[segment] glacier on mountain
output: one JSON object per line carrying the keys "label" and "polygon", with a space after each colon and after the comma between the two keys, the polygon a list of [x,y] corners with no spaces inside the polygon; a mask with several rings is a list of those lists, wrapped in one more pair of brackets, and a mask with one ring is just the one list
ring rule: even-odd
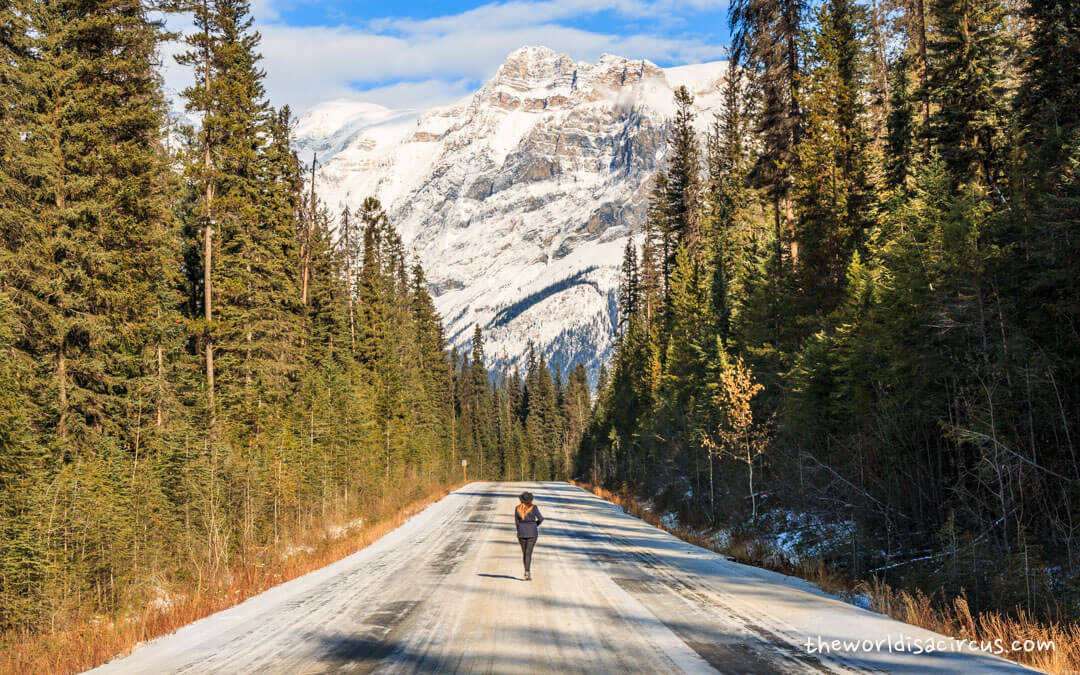
{"label": "glacier on mountain", "polygon": [[488,367],[497,373],[523,363],[530,342],[564,373],[578,363],[586,364],[592,382],[611,353],[616,326],[619,267],[627,238],[642,226],[653,174],[664,158],[674,88],[684,84],[694,94],[698,125],[703,130],[721,108],[721,87],[728,66],[723,62],[662,69],[651,62],[604,55],[595,64],[579,62],[545,47],[524,47],[511,54],[488,83],[459,103],[428,110],[394,110],[370,103],[336,101],[320,105],[301,118],[296,125],[297,149],[309,158],[318,153],[317,185],[321,196],[336,213],[372,194],[380,200],[412,255],[423,263],[450,342],[465,348],[477,323],[483,329]]}

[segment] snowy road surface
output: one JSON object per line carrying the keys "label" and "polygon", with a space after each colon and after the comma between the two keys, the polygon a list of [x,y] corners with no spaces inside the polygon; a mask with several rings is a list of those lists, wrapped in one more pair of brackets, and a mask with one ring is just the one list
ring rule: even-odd
{"label": "snowy road surface", "polygon": [[[580,489],[561,483],[473,483],[447,496],[371,546],[347,558],[179,630],[95,671],[103,673],[268,673],[479,671],[484,672],[686,672],[765,673],[871,671],[886,672],[973,672],[1022,670],[993,656],[945,651],[915,655],[917,641],[948,639],[844,603],[799,580],[739,564],[676,539]],[[518,493],[527,486],[546,518],[534,556],[532,582],[524,582],[512,514]],[[875,648],[819,653],[818,640],[823,642],[880,640]],[[906,640],[903,654],[894,646]]]}

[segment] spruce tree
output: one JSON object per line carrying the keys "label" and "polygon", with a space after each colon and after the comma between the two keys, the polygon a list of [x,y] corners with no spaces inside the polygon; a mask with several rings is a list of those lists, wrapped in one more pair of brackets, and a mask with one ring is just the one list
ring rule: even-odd
{"label": "spruce tree", "polygon": [[1024,60],[1024,74],[1017,101],[1023,158],[1019,174],[1023,177],[1017,216],[1020,245],[1015,255],[1006,264],[1012,269],[1025,270],[1018,282],[1020,290],[1031,294],[1017,307],[1039,342],[1045,341],[1055,353],[1062,351],[1073,373],[1080,372],[1080,357],[1065,345],[1075,342],[1074,328],[1080,316],[1080,289],[1074,264],[1080,259],[1080,239],[1075,235],[1080,217],[1080,115],[1077,103],[1080,98],[1080,7],[1071,2],[1035,2],[1025,5],[1024,16],[1031,24],[1031,43]]}
{"label": "spruce tree", "polygon": [[381,337],[385,329],[386,303],[383,292],[382,242],[386,223],[386,216],[377,200],[373,198],[366,198],[356,214],[363,229],[363,251],[357,291],[357,356],[362,363],[369,366],[377,359],[381,349]]}
{"label": "spruce tree", "polygon": [[1005,198],[999,186],[1004,166],[1002,134],[1007,110],[1006,90],[1002,79],[1005,49],[1004,10],[1000,0],[935,0],[933,7],[936,29],[934,38],[929,43],[931,70],[926,93],[934,108],[927,133],[953,176],[954,186],[969,183],[980,184],[995,201]]}
{"label": "spruce tree", "polygon": [[875,193],[873,182],[873,130],[865,93],[872,86],[866,10],[851,0],[831,0],[819,8],[813,29],[809,31],[805,66],[800,89],[800,109],[804,117],[803,134],[798,150],[795,193],[799,206],[798,238],[801,242],[802,260],[796,272],[801,299],[800,315],[817,317],[811,323],[820,327],[821,319],[839,303],[851,254],[860,247],[873,220]]}
{"label": "spruce tree", "polygon": [[482,477],[486,476],[485,470],[492,470],[492,451],[493,440],[491,434],[491,386],[485,360],[483,335],[478,323],[474,328],[471,344],[471,361],[467,376],[467,387],[471,417],[471,435],[477,464],[478,476]]}
{"label": "spruce tree", "polygon": [[352,365],[348,310],[349,306],[348,289],[343,272],[343,253],[335,244],[332,233],[329,212],[316,200],[311,218],[311,231],[307,242],[308,270],[307,346],[308,358],[311,363],[328,365],[333,361],[345,367]]}
{"label": "spruce tree", "polygon": [[[54,423],[58,438],[65,439],[64,458],[88,452],[105,436],[123,440],[127,452],[135,453],[144,420],[151,427],[162,411],[161,367],[177,344],[164,324],[175,324],[175,305],[166,264],[175,253],[173,222],[166,198],[169,192],[168,164],[162,148],[164,104],[153,62],[163,30],[141,3],[117,1],[86,4],[57,3],[37,14],[42,71],[41,108],[53,111],[42,126],[39,161],[43,178],[34,192],[38,242],[31,248],[40,254],[19,267],[38,279],[15,302],[24,307],[33,342],[25,346],[38,356],[51,352]],[[43,274],[49,279],[49,288],[39,286]]]}
{"label": "spruce tree", "polygon": [[[27,423],[41,435],[36,441],[48,454],[37,475],[54,485],[57,502],[87,497],[53,523],[56,529],[44,535],[54,564],[70,570],[70,581],[80,589],[109,581],[114,588],[124,586],[143,560],[136,533],[145,531],[145,517],[165,508],[152,472],[168,436],[175,399],[167,378],[174,373],[179,323],[172,286],[176,248],[168,159],[163,150],[164,104],[154,64],[163,29],[141,2],[113,1],[88,3],[54,2],[18,15],[33,38],[32,61],[23,61],[21,103],[4,111],[19,139],[19,146],[4,145],[3,151],[14,155],[4,170],[3,190],[22,183],[19,196],[5,207],[18,231],[5,230],[4,287],[9,288],[19,336],[14,345],[16,363],[33,366],[25,382]],[[101,607],[111,608],[118,596],[101,594]]]}
{"label": "spruce tree", "polygon": [[29,392],[36,390],[33,356],[17,346],[19,325],[17,310],[9,295],[19,275],[13,272],[29,252],[23,248],[26,234],[34,227],[27,192],[27,167],[31,160],[30,142],[34,137],[34,98],[39,94],[35,86],[28,7],[24,2],[0,2],[0,361],[0,518],[0,630],[31,629],[37,621],[46,561],[32,498],[40,482],[44,466],[41,439],[30,430],[35,411]]}
{"label": "spruce tree", "polygon": [[696,251],[700,243],[699,223],[700,171],[700,154],[698,140],[694,127],[693,95],[683,85],[674,92],[675,115],[671,123],[672,127],[663,197],[666,216],[664,223],[665,249],[669,256],[665,261],[665,269],[670,271],[678,245],[682,244]]}
{"label": "spruce tree", "polygon": [[799,245],[793,235],[795,220],[791,201],[792,173],[797,161],[796,149],[802,134],[802,115],[799,105],[799,93],[801,56],[800,41],[806,7],[806,0],[737,0],[729,6],[729,21],[732,32],[732,66],[746,68],[761,97],[761,110],[756,127],[764,146],[750,175],[756,185],[765,188],[773,203],[775,231],[777,277],[783,276],[783,258],[788,255],[793,262],[797,262]]}
{"label": "spruce tree", "polygon": [[1077,135],[1080,130],[1080,112],[1076,103],[1080,95],[1080,7],[1071,2],[1033,2],[1024,5],[1024,16],[1031,24],[1031,42],[1023,61],[1024,77],[1017,101],[1023,138],[1028,150],[1028,168],[1036,177],[1036,189],[1053,189],[1053,181],[1062,173],[1068,170],[1070,155],[1077,142]]}
{"label": "spruce tree", "polygon": [[627,242],[624,252],[621,273],[621,279],[619,291],[619,327],[620,333],[625,334],[629,321],[639,312],[640,283],[636,250],[632,236]]}
{"label": "spruce tree", "polygon": [[898,58],[892,66],[890,74],[891,86],[891,94],[887,124],[887,132],[885,166],[885,177],[893,190],[908,190],[916,154],[916,114],[912,92],[910,57],[905,54]]}
{"label": "spruce tree", "polygon": [[420,264],[416,263],[412,268],[411,293],[411,313],[419,351],[417,355],[421,367],[439,375],[445,364],[445,340],[440,319],[430,295],[424,271]]}
{"label": "spruce tree", "polygon": [[[259,214],[254,227],[244,227],[245,243],[237,250],[246,250],[245,270],[251,277],[244,282],[248,292],[245,302],[248,306],[244,331],[246,367],[256,382],[256,401],[285,401],[293,390],[298,374],[299,352],[305,304],[310,304],[310,288],[306,299],[301,296],[299,230],[304,220],[309,230],[319,216],[317,201],[303,208],[304,181],[298,160],[291,148],[291,111],[287,107],[273,112],[262,122],[268,139],[259,156]],[[312,233],[306,237],[307,275],[310,286]],[[321,224],[325,247],[329,245],[325,215]]]}
{"label": "spruce tree", "polygon": [[[189,307],[202,313],[203,319],[196,332],[203,352],[206,383],[205,406],[209,423],[213,426],[217,416],[214,350],[214,259],[216,167],[214,156],[223,142],[225,125],[218,104],[218,90],[222,87],[219,77],[220,65],[215,62],[221,43],[221,36],[217,29],[211,0],[198,0],[190,6],[195,31],[183,39],[190,49],[176,57],[178,64],[192,67],[195,83],[182,91],[187,110],[201,116],[198,137],[190,140],[185,172],[191,184],[189,222],[185,232],[188,240],[185,255],[188,272]],[[196,132],[189,130],[189,137]]]}
{"label": "spruce tree", "polygon": [[14,307],[4,292],[0,292],[0,352],[3,356],[0,366],[0,440],[0,630],[32,629],[41,617],[39,604],[46,599],[43,585],[48,557],[36,518],[38,489],[44,476],[45,460],[42,446],[31,430],[30,399],[26,392],[26,380],[33,375],[32,362],[16,348],[16,325]]}
{"label": "spruce tree", "polygon": [[[30,210],[26,197],[27,165],[31,158],[31,140],[37,137],[33,127],[41,121],[34,103],[39,93],[37,76],[41,73],[33,61],[32,40],[30,32],[29,5],[21,0],[5,0],[0,6],[0,244],[0,256],[9,256],[19,244],[22,232],[31,225],[27,220]],[[0,269],[9,269],[15,264],[15,260],[0,258]]]}
{"label": "spruce tree", "polygon": [[704,200],[705,224],[703,231],[707,268],[711,271],[710,294],[712,303],[713,329],[725,347],[731,336],[731,323],[734,307],[734,263],[737,253],[737,230],[741,216],[749,202],[746,185],[747,167],[745,152],[747,127],[745,94],[740,70],[729,67],[724,85],[724,109],[714,119],[711,129],[706,138],[706,180]]}
{"label": "spruce tree", "polygon": [[671,319],[664,362],[661,397],[663,418],[674,427],[681,430],[678,440],[668,444],[693,453],[693,444],[685,442],[693,436],[698,408],[697,401],[704,383],[702,379],[713,347],[716,341],[710,328],[710,302],[705,271],[702,265],[693,258],[685,246],[679,246],[668,298],[671,314]]}

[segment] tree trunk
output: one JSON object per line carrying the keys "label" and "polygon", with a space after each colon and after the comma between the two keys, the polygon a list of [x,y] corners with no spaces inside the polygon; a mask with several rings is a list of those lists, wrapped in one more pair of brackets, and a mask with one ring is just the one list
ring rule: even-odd
{"label": "tree trunk", "polygon": [[[155,421],[156,427],[159,431],[163,428],[164,404],[164,377],[163,354],[163,347],[159,336],[156,347],[157,381],[157,390],[156,417]],[[161,308],[159,307],[157,310],[158,323],[160,327],[161,321]]]}
{"label": "tree trunk", "polygon": [[[922,91],[926,91],[928,76],[927,46],[925,12],[925,5],[924,0],[916,0],[916,6],[919,56],[920,62],[920,80]],[[930,115],[929,104],[929,100],[925,93],[922,95],[923,101],[923,123],[924,129],[928,128]],[[929,148],[929,138],[927,138],[927,148]]]}
{"label": "tree trunk", "polygon": [[311,177],[311,186],[308,213],[305,222],[305,227],[303,239],[301,246],[301,287],[302,301],[306,311],[309,304],[309,288],[311,257],[311,240],[315,215],[315,173],[317,154],[313,154]]}
{"label": "tree trunk", "polygon": [[785,187],[784,202],[784,215],[785,223],[788,234],[790,240],[789,251],[791,266],[793,270],[797,267],[799,255],[799,243],[796,236],[795,225],[795,219],[793,209],[793,201],[790,194],[790,190]]}
{"label": "tree trunk", "polygon": [[708,457],[709,461],[710,495],[710,521],[715,521],[715,501],[714,478],[714,470],[713,465],[714,461],[713,452],[709,450]]}
{"label": "tree trunk", "polygon": [[344,235],[345,253],[346,291],[350,331],[351,349],[355,354],[355,323],[353,290],[351,274],[351,265],[352,257],[350,237],[349,212],[347,207],[344,212],[343,235]]}
{"label": "tree trunk", "polygon": [[747,439],[746,454],[746,458],[748,467],[750,495],[752,502],[752,519],[756,519],[757,512],[756,509],[756,497],[753,480],[754,476],[753,467],[753,454]]}
{"label": "tree trunk", "polygon": [[[212,319],[212,238],[213,234],[212,215],[213,183],[211,173],[211,140],[209,128],[204,119],[204,134],[205,146],[204,150],[205,190],[205,223],[203,235],[204,243],[203,261],[204,271],[204,304],[206,327],[205,361],[208,392],[208,404],[211,428],[216,425],[213,342]],[[211,67],[209,49],[209,30],[207,26],[204,56],[204,88],[208,96],[211,88]],[[209,115],[209,102],[204,112]],[[207,4],[204,0],[204,12]]]}
{"label": "tree trunk", "polygon": [[59,413],[57,429],[57,436],[61,439],[65,437],[65,433],[68,410],[68,400],[66,379],[67,375],[66,370],[65,339],[61,335],[60,345],[58,349],[57,362],[57,374],[59,390],[58,392],[59,402]]}

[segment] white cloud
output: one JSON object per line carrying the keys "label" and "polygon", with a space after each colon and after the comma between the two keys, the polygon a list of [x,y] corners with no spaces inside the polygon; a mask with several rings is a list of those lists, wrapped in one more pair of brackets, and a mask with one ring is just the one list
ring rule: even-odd
{"label": "white cloud", "polygon": [[[322,101],[337,99],[367,100],[391,107],[425,107],[453,101],[471,90],[471,83],[489,78],[509,53],[523,45],[545,45],[580,60],[594,60],[603,52],[670,63],[691,63],[723,58],[724,50],[717,43],[697,37],[640,33],[624,35],[588,31],[557,23],[607,10],[629,17],[664,19],[692,6],[695,10],[723,8],[724,3],[716,0],[549,0],[534,3],[518,1],[488,4],[457,14],[419,20],[396,18],[377,19],[360,26],[290,26],[281,21],[273,0],[258,0],[252,7],[262,38],[263,67],[267,74],[266,87],[272,103],[303,111]],[[172,92],[180,91],[191,77],[187,70],[175,64],[172,54],[182,50],[176,45],[167,45],[163,59],[166,87]],[[170,27],[176,31],[188,28],[181,17],[170,18]]]}

